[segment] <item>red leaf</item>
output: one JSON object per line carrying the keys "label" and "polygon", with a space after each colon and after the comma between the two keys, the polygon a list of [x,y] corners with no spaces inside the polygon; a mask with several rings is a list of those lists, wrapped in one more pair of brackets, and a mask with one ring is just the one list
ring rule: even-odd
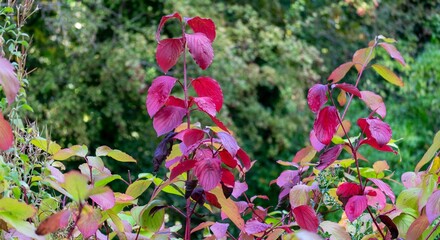
{"label": "red leaf", "polygon": [[398,153],[391,147],[387,145],[379,146],[379,145],[375,140],[371,138],[372,139],[365,139],[361,141],[359,145],[361,145],[365,144],[369,145],[375,149],[381,151],[388,152],[392,152],[396,154]]}
{"label": "red leaf", "polygon": [[337,109],[333,106],[327,106],[319,111],[316,119],[314,123],[314,127],[313,129],[319,142],[324,143],[322,144],[328,145],[333,137],[337,130],[338,122],[338,113]]}
{"label": "red leaf", "polygon": [[385,145],[390,141],[392,136],[392,132],[390,126],[386,123],[376,118],[360,118],[357,122],[358,126],[361,128],[362,132],[364,132],[369,139],[372,139],[377,142],[377,144],[381,147]]}
{"label": "red leaf", "polygon": [[183,40],[182,38],[174,38],[172,39],[165,39],[160,41],[157,46],[156,55],[156,59],[159,66],[162,70],[166,74],[170,68],[171,69],[177,62],[184,49],[184,45]]}
{"label": "red leaf", "polygon": [[184,131],[183,139],[183,143],[188,147],[202,140],[204,136],[205,132],[199,129],[188,129]]}
{"label": "red leaf", "polygon": [[170,178],[170,182],[172,180],[183,173],[188,171],[192,169],[196,164],[197,161],[193,160],[187,160],[182,162],[181,162],[177,165],[171,170]]}
{"label": "red leaf", "polygon": [[244,229],[246,233],[252,235],[252,234],[256,234],[264,231],[271,227],[271,225],[269,224],[262,223],[256,220],[249,220],[245,225]]}
{"label": "red leaf", "polygon": [[224,150],[222,150],[218,152],[223,163],[232,168],[235,168],[237,165],[237,160],[231,156],[231,155],[228,151]]}
{"label": "red leaf", "polygon": [[317,138],[315,133],[314,130],[312,130],[309,135],[309,139],[311,144],[315,150],[319,152],[320,151],[327,145],[321,143]]}
{"label": "red leaf", "polygon": [[395,196],[392,190],[389,185],[384,182],[383,181],[379,179],[369,178],[368,180],[372,182],[382,191],[389,197],[393,204],[395,201]]}
{"label": "red leaf", "polygon": [[361,100],[363,100],[370,109],[374,111],[378,114],[383,118],[385,118],[386,114],[386,108],[381,96],[369,91],[361,91]]}
{"label": "red leaf", "polygon": [[155,115],[155,116],[153,120],[153,126],[156,131],[158,136],[160,136],[171,131],[175,128],[181,124],[182,120],[186,113],[186,110],[182,108],[178,107],[171,106],[167,106],[163,108]]}
{"label": "red leaf", "polygon": [[341,65],[334,70],[328,78],[329,81],[333,80],[333,83],[339,82],[346,74],[351,68],[352,67],[354,63],[352,62],[348,62]]}
{"label": "red leaf", "polygon": [[226,185],[229,187],[234,187],[235,183],[235,178],[233,174],[227,169],[226,168],[222,168],[222,176],[221,181]]}
{"label": "red leaf", "polygon": [[244,192],[248,190],[248,186],[246,182],[240,182],[236,181],[235,184],[234,189],[232,193],[232,196],[235,198],[237,198],[241,196]]}
{"label": "red leaf", "polygon": [[426,214],[430,224],[439,216],[440,216],[440,190],[436,190],[428,199],[427,203],[426,204]]}
{"label": "red leaf", "polygon": [[224,131],[229,133],[230,132],[228,128],[223,124],[224,123],[215,117],[211,116],[210,115],[211,120],[221,129],[224,130]]}
{"label": "red leaf", "polygon": [[221,206],[217,198],[214,194],[205,191],[205,196],[207,201],[212,205],[218,208],[221,208]]}
{"label": "red leaf", "polygon": [[323,170],[332,164],[339,156],[342,150],[343,146],[344,145],[337,145],[333,147],[324,152],[319,158],[319,164],[315,168],[322,171]]}
{"label": "red leaf", "polygon": [[201,18],[197,16],[197,17],[192,18],[187,21],[188,24],[195,33],[199,32],[205,34],[210,41],[213,42],[216,36],[215,24],[214,23],[211,19],[207,18]]}
{"label": "red leaf", "polygon": [[195,61],[199,66],[200,68],[204,70],[208,68],[211,64],[213,60],[214,54],[213,47],[212,47],[210,39],[208,39],[206,35],[202,33],[195,33],[193,34],[185,34],[186,40],[187,45],[192,56]]}
{"label": "red leaf", "polygon": [[212,99],[209,97],[196,97],[192,99],[194,100],[194,101],[200,110],[204,112],[213,117],[215,117],[216,113],[216,106]]}
{"label": "red leaf", "polygon": [[2,114],[0,110],[0,149],[4,151],[5,151],[12,147],[14,140],[14,138],[11,126],[8,121],[7,121],[4,119]]}
{"label": "red leaf", "polygon": [[166,101],[165,106],[174,106],[182,108],[186,108],[185,105],[185,104],[184,100],[173,96],[169,96],[167,102]]}
{"label": "red leaf", "polygon": [[68,225],[71,212],[68,210],[63,210],[59,212],[52,215],[48,217],[42,222],[40,224],[36,230],[35,234],[40,235],[44,235],[55,232],[56,231],[61,228],[65,228]]}
{"label": "red leaf", "polygon": [[349,220],[352,222],[364,212],[368,205],[367,206],[368,201],[366,196],[360,195],[355,195],[350,198],[347,203],[345,207],[345,212]]}
{"label": "red leaf", "polygon": [[313,208],[307,205],[303,205],[296,207],[293,209],[293,213],[296,221],[302,230],[303,229],[312,232],[317,232],[319,225],[319,221],[317,216]]}
{"label": "red leaf", "polygon": [[229,227],[229,224],[225,223],[221,223],[215,222],[210,228],[216,238],[216,239],[220,239],[226,237],[227,228]]}
{"label": "red leaf", "polygon": [[379,43],[379,45],[385,49],[391,57],[395,59],[403,66],[407,65],[406,64],[403,58],[400,53],[396,48],[395,46],[387,43]]}
{"label": "red leaf", "polygon": [[222,132],[218,132],[217,135],[222,143],[224,148],[225,148],[234,158],[240,148],[237,143],[234,137],[229,134],[230,133]]}
{"label": "red leaf", "polygon": [[12,64],[6,59],[2,57],[0,57],[0,83],[2,86],[7,99],[8,104],[9,104],[13,103],[16,97],[20,87],[20,83],[14,71],[14,68]]}
{"label": "red leaf", "polygon": [[105,192],[98,194],[90,196],[91,199],[103,209],[101,210],[107,210],[113,208],[113,207],[115,204],[115,197],[113,192],[109,187],[105,187]]}
{"label": "red leaf", "polygon": [[177,79],[172,77],[166,76],[161,76],[154,79],[150,88],[149,88],[147,97],[146,102],[147,109],[149,114],[151,118],[158,112],[167,101],[171,92],[171,91],[175,84],[177,80]]}
{"label": "red leaf", "polygon": [[219,83],[215,80],[211,78],[207,77],[199,77],[195,79],[191,82],[191,83],[194,88],[194,89],[199,97],[210,97],[215,104],[217,113],[221,110],[223,103],[223,94],[220,86]]}
{"label": "red leaf", "polygon": [[160,40],[160,33],[165,23],[170,19],[177,18],[181,23],[182,19],[179,13],[175,12],[175,13],[167,15],[162,17],[156,33],[156,39],[158,43]]}
{"label": "red leaf", "polygon": [[205,191],[208,191],[213,189],[220,183],[222,171],[221,170],[221,163],[219,159],[217,158],[208,158],[206,159],[197,161],[195,165],[195,174],[197,177],[201,185]]}
{"label": "red leaf", "polygon": [[319,111],[323,105],[327,102],[328,99],[326,94],[328,87],[327,85],[317,84],[316,84],[311,88],[309,89],[307,97],[308,104],[311,111],[315,113]]}
{"label": "red leaf", "polygon": [[358,97],[361,98],[361,93],[358,89],[358,88],[353,85],[345,83],[340,83],[342,84],[335,84],[331,86],[341,89]]}
{"label": "red leaf", "polygon": [[338,186],[336,193],[340,201],[344,204],[346,204],[349,199],[353,196],[358,195],[362,195],[362,190],[359,184],[349,182],[345,182]]}
{"label": "red leaf", "polygon": [[237,156],[242,160],[240,161],[244,164],[242,165],[247,169],[249,169],[251,166],[251,160],[247,153],[243,150],[240,148],[237,152]]}

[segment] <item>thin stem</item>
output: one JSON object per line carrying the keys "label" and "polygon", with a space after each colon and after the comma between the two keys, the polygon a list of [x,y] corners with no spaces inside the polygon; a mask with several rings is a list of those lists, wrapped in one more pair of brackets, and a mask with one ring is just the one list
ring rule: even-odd
{"label": "thin stem", "polygon": [[440,220],[431,231],[425,239],[425,240],[429,240],[429,239],[432,235],[437,229],[440,225]]}
{"label": "thin stem", "polygon": [[371,217],[373,222],[377,228],[382,237],[382,239],[385,239],[385,236],[379,226],[376,220],[373,216],[373,214],[368,206],[367,209]]}

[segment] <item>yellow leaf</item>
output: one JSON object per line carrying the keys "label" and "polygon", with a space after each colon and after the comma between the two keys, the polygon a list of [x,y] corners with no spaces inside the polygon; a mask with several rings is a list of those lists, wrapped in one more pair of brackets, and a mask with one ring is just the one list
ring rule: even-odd
{"label": "yellow leaf", "polygon": [[340,90],[342,91],[338,94],[337,99],[338,102],[340,106],[344,106],[346,102],[346,92],[344,90]]}
{"label": "yellow leaf", "polygon": [[440,131],[438,131],[435,136],[433,142],[433,143],[429,148],[422,158],[418,163],[416,166],[415,171],[416,173],[428,162],[432,159],[440,147]]}
{"label": "yellow leaf", "polygon": [[373,168],[376,173],[378,174],[384,171],[385,170],[389,170],[389,166],[386,161],[382,160],[384,161],[377,161],[373,164]]}
{"label": "yellow leaf", "polygon": [[402,87],[404,86],[404,84],[400,77],[399,77],[393,72],[384,66],[377,64],[373,64],[372,67],[375,71],[387,81],[395,85]]}
{"label": "yellow leaf", "polygon": [[244,221],[240,214],[237,206],[234,201],[230,199],[231,198],[226,199],[221,188],[217,187],[213,189],[210,192],[216,196],[218,201],[222,207],[221,209],[226,216],[241,230],[244,230]]}
{"label": "yellow leaf", "polygon": [[31,139],[31,144],[50,154],[54,154],[60,150],[61,148],[61,146],[56,143],[49,140],[49,141],[43,138],[39,137],[32,140]]}

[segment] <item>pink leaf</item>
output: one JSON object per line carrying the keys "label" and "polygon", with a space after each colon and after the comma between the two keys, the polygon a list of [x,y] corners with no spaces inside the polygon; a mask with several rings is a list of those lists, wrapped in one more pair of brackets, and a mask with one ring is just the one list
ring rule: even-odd
{"label": "pink leaf", "polygon": [[335,84],[331,86],[341,89],[358,97],[361,98],[361,93],[358,89],[358,88],[353,85],[345,83],[340,83],[342,84]]}
{"label": "pink leaf", "polygon": [[166,101],[165,106],[174,106],[182,108],[186,108],[184,100],[173,96],[169,96],[167,102]]}
{"label": "pink leaf", "polygon": [[311,111],[315,113],[319,111],[323,105],[327,102],[328,99],[326,94],[328,87],[327,85],[317,84],[316,84],[311,88],[309,89],[307,97],[308,104]]}
{"label": "pink leaf", "polygon": [[107,210],[112,208],[115,204],[115,197],[113,192],[109,187],[105,187],[106,191],[102,193],[90,196],[91,199],[100,206],[101,206],[102,210]]}
{"label": "pink leaf", "polygon": [[406,172],[402,174],[401,179],[402,182],[405,188],[410,189],[408,188],[418,187],[421,183],[422,182],[420,174],[417,174],[413,172]]}
{"label": "pink leaf", "polygon": [[63,210],[59,212],[52,215],[48,217],[42,222],[40,224],[36,230],[35,233],[38,235],[45,235],[57,231],[58,229],[67,227],[68,225],[71,213],[69,210]]}
{"label": "pink leaf", "polygon": [[204,70],[208,68],[211,64],[213,60],[214,54],[213,48],[210,40],[205,34],[201,33],[195,33],[193,34],[185,34],[186,40],[187,45],[192,56],[195,61],[199,66],[200,68]]}
{"label": "pink leaf", "polygon": [[165,39],[160,41],[157,46],[156,55],[156,59],[158,64],[164,73],[167,73],[169,69],[171,69],[177,62],[184,49],[183,39],[181,38],[174,38],[172,39]]}
{"label": "pink leaf", "polygon": [[240,148],[237,143],[234,137],[229,134],[225,132],[218,132],[217,135],[222,143],[224,148],[225,148],[234,158]]}
{"label": "pink leaf", "polygon": [[322,171],[323,170],[332,164],[339,156],[343,148],[343,145],[337,145],[333,147],[324,152],[319,158],[319,163],[316,167],[317,169]]}
{"label": "pink leaf", "polygon": [[328,145],[331,141],[333,137],[337,130],[338,122],[338,113],[337,109],[333,106],[327,106],[319,111],[318,115],[314,123],[314,127],[313,129],[319,142],[324,143],[322,144]]}
{"label": "pink leaf", "polygon": [[357,122],[358,125],[368,138],[374,139],[380,147],[381,147],[387,144],[391,139],[392,135],[392,131],[389,125],[381,120],[376,118],[360,118]]}
{"label": "pink leaf", "polygon": [[201,185],[205,191],[209,191],[213,189],[220,183],[222,171],[221,170],[221,163],[219,159],[217,158],[208,158],[206,159],[197,161],[196,165],[195,166],[195,174],[197,177]]}
{"label": "pink leaf", "polygon": [[314,130],[313,129],[310,133],[309,138],[311,144],[316,151],[318,151],[318,152],[322,150],[326,145],[320,142],[317,138]]}
{"label": "pink leaf", "polygon": [[194,100],[194,101],[200,110],[204,112],[213,117],[215,117],[216,113],[216,106],[212,99],[209,97],[196,97],[192,99]]}
{"label": "pink leaf", "polygon": [[347,72],[350,70],[354,63],[352,62],[348,62],[341,65],[334,70],[328,78],[329,81],[333,80],[333,83],[339,82],[342,78],[343,79]]}
{"label": "pink leaf", "polygon": [[248,186],[246,182],[241,183],[243,182],[236,181],[235,184],[234,189],[232,193],[232,196],[235,198],[237,198],[241,196],[244,192],[248,190]]}
{"label": "pink leaf", "polygon": [[386,108],[381,96],[369,91],[361,91],[361,98],[371,110],[376,112],[378,114],[383,118],[385,118],[386,114]]}
{"label": "pink leaf", "polygon": [[221,150],[220,152],[219,150],[219,155],[223,163],[232,168],[235,168],[237,165],[237,160],[231,156],[231,154],[226,150]]}
{"label": "pink leaf", "polygon": [[303,229],[312,232],[317,232],[319,225],[319,221],[317,216],[313,208],[307,205],[303,205],[296,207],[293,209],[293,213],[295,217],[295,221],[297,222],[301,229]]}
{"label": "pink leaf", "polygon": [[11,126],[9,123],[9,122],[4,119],[2,114],[0,110],[0,149],[4,151],[5,151],[12,147],[13,146],[14,138]]}
{"label": "pink leaf", "polygon": [[440,190],[437,190],[429,197],[427,202],[426,205],[426,214],[430,224],[439,216],[440,216]]}
{"label": "pink leaf", "polygon": [[153,126],[156,131],[158,136],[160,136],[171,131],[175,128],[181,124],[182,120],[186,113],[186,110],[182,108],[178,107],[171,106],[167,106],[163,108],[155,115],[155,116],[153,120]]}
{"label": "pink leaf", "polygon": [[216,36],[215,24],[214,23],[211,19],[207,18],[201,18],[197,16],[197,17],[192,18],[187,21],[188,24],[195,33],[199,32],[205,34],[210,41],[213,42]]}
{"label": "pink leaf", "polygon": [[183,142],[186,146],[190,146],[202,140],[204,136],[205,132],[199,129],[188,129],[184,131],[183,139],[182,140]]}
{"label": "pink leaf", "polygon": [[199,97],[210,97],[215,104],[217,113],[221,110],[223,103],[223,94],[220,86],[219,83],[215,80],[211,78],[207,77],[199,77],[195,79],[191,82],[191,83],[194,88],[194,89]]}
{"label": "pink leaf", "polygon": [[282,187],[289,183],[292,183],[292,186],[296,184],[299,180],[299,171],[297,170],[286,170],[282,172],[277,179],[276,182],[279,187]]}
{"label": "pink leaf", "polygon": [[162,17],[156,33],[156,39],[158,43],[160,40],[160,33],[165,23],[170,19],[177,18],[181,23],[182,19],[179,13],[175,12],[175,13],[167,15]]}
{"label": "pink leaf", "polygon": [[233,174],[227,169],[226,168],[222,168],[222,177],[221,179],[222,183],[229,187],[231,187],[233,188],[235,184],[235,178]]}
{"label": "pink leaf", "polygon": [[407,65],[406,64],[403,58],[400,53],[396,48],[395,46],[387,43],[382,43],[384,42],[378,44],[385,49],[391,57],[395,59],[403,66]]}
{"label": "pink leaf", "polygon": [[345,204],[352,196],[358,195],[362,195],[362,190],[359,184],[349,182],[345,182],[340,185],[339,185],[337,189],[336,194],[341,202]]}
{"label": "pink leaf", "polygon": [[170,180],[172,180],[181,174],[190,170],[195,166],[197,161],[193,160],[188,160],[181,162],[172,169],[171,172],[170,176]]}
{"label": "pink leaf", "polygon": [[379,210],[382,210],[386,205],[386,198],[383,192],[377,189],[375,189],[369,186],[368,186],[366,187],[365,188],[364,193],[366,196],[368,201],[368,205],[373,207]]}
{"label": "pink leaf", "polygon": [[352,222],[362,214],[367,207],[368,201],[366,196],[360,195],[355,195],[350,198],[347,203],[345,207],[345,212],[349,220]]}
{"label": "pink leaf", "polygon": [[88,205],[85,205],[82,210],[81,215],[77,221],[77,225],[78,229],[82,234],[85,239],[86,239],[95,234],[99,227],[101,216],[100,212]]}
{"label": "pink leaf", "polygon": [[210,228],[216,238],[216,239],[220,239],[226,236],[226,233],[229,226],[229,224],[225,223],[221,223],[215,222]]}
{"label": "pink leaf", "polygon": [[245,225],[244,229],[246,233],[252,235],[252,234],[256,234],[264,231],[271,227],[271,225],[269,224],[262,223],[256,220],[249,220]]}
{"label": "pink leaf", "polygon": [[389,197],[393,204],[395,201],[395,196],[392,190],[389,185],[384,182],[383,181],[379,179],[369,178],[368,180],[372,182],[382,191]]}
{"label": "pink leaf", "polygon": [[14,71],[14,68],[12,64],[6,59],[2,57],[0,57],[0,83],[2,86],[7,99],[8,104],[9,104],[13,103],[16,97],[20,87],[20,83]]}
{"label": "pink leaf", "polygon": [[60,170],[52,166],[47,166],[47,167],[50,171],[51,172],[51,176],[58,182],[60,183],[64,183],[64,176]]}
{"label": "pink leaf", "polygon": [[175,84],[177,80],[177,79],[172,77],[166,76],[160,76],[153,80],[152,84],[149,89],[148,92],[146,103],[147,109],[149,114],[151,118],[158,112],[167,101],[171,92],[171,91]]}

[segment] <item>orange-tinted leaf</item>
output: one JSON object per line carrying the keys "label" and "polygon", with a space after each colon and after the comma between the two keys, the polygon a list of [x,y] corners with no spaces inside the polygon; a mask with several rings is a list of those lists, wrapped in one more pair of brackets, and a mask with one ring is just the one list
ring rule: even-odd
{"label": "orange-tinted leaf", "polygon": [[[372,47],[368,47],[368,48],[359,49],[354,53],[352,62],[354,63],[356,68],[359,73],[361,69],[362,69],[362,67],[367,65],[371,60],[373,57],[373,55],[374,51]],[[370,56],[368,59],[369,54]],[[370,54],[371,51],[371,55]]]}
{"label": "orange-tinted leaf", "polygon": [[387,81],[395,85],[402,87],[404,86],[404,84],[400,77],[399,77],[393,72],[389,69],[384,66],[377,64],[373,64],[372,67],[375,71]]}
{"label": "orange-tinted leaf", "polygon": [[343,90],[341,90],[337,97],[337,100],[340,106],[344,106],[346,102],[346,92]]}
{"label": "orange-tinted leaf", "polygon": [[11,146],[12,147],[14,139],[12,129],[9,123],[9,122],[4,119],[2,114],[0,110],[0,149],[4,151],[8,150]]}
{"label": "orange-tinted leaf", "polygon": [[78,230],[80,231],[85,239],[95,234],[98,229],[100,224],[101,214],[98,210],[88,205],[84,205],[81,214],[77,223]]}
{"label": "orange-tinted leaf", "polygon": [[292,161],[296,163],[302,162],[300,163],[307,163],[311,161],[314,157],[316,153],[316,150],[311,146],[307,146],[296,153],[296,154]]}
{"label": "orange-tinted leaf", "polygon": [[193,233],[203,229],[210,226],[214,224],[215,223],[211,221],[207,221],[205,222],[200,223],[197,227],[196,227],[192,229],[191,228],[191,233]]}
{"label": "orange-tinted leaf", "polygon": [[342,126],[340,124],[336,133],[336,135],[341,137],[345,136],[345,134],[342,127],[343,126],[346,132],[348,133],[350,130],[351,126],[351,122],[348,120],[343,120],[342,122]]}
{"label": "orange-tinted leaf", "polygon": [[405,66],[406,64],[403,58],[400,53],[396,48],[395,46],[387,43],[379,43],[379,45],[385,49],[391,57],[398,61],[402,66]]}
{"label": "orange-tinted leaf", "polygon": [[348,62],[341,65],[334,70],[328,78],[329,81],[333,80],[333,83],[339,82],[346,74],[351,68],[352,67],[354,63],[352,62]]}
{"label": "orange-tinted leaf", "polygon": [[386,114],[386,108],[381,96],[378,95],[370,91],[361,91],[362,98],[361,98],[370,109],[378,114],[383,118],[385,118]]}
{"label": "orange-tinted leaf", "polygon": [[43,221],[38,227],[36,231],[37,236],[38,235],[44,235],[55,232],[56,231],[61,228],[65,228],[68,225],[71,212],[68,210],[63,210],[50,216]]}
{"label": "orange-tinted leaf", "polygon": [[221,209],[224,214],[241,230],[244,230],[244,221],[239,212],[239,210],[235,202],[230,199],[226,199],[221,188],[222,187],[217,187],[213,189],[210,192],[216,196],[222,208]]}
{"label": "orange-tinted leaf", "polygon": [[389,170],[389,166],[385,160],[381,161],[377,161],[373,164],[373,168],[377,174],[378,174],[384,171],[385,170]]}
{"label": "orange-tinted leaf", "polygon": [[410,225],[410,226],[407,232],[406,238],[409,239],[419,239],[420,236],[422,236],[423,232],[428,228],[430,224],[428,219],[426,215],[424,214],[420,216]]}

